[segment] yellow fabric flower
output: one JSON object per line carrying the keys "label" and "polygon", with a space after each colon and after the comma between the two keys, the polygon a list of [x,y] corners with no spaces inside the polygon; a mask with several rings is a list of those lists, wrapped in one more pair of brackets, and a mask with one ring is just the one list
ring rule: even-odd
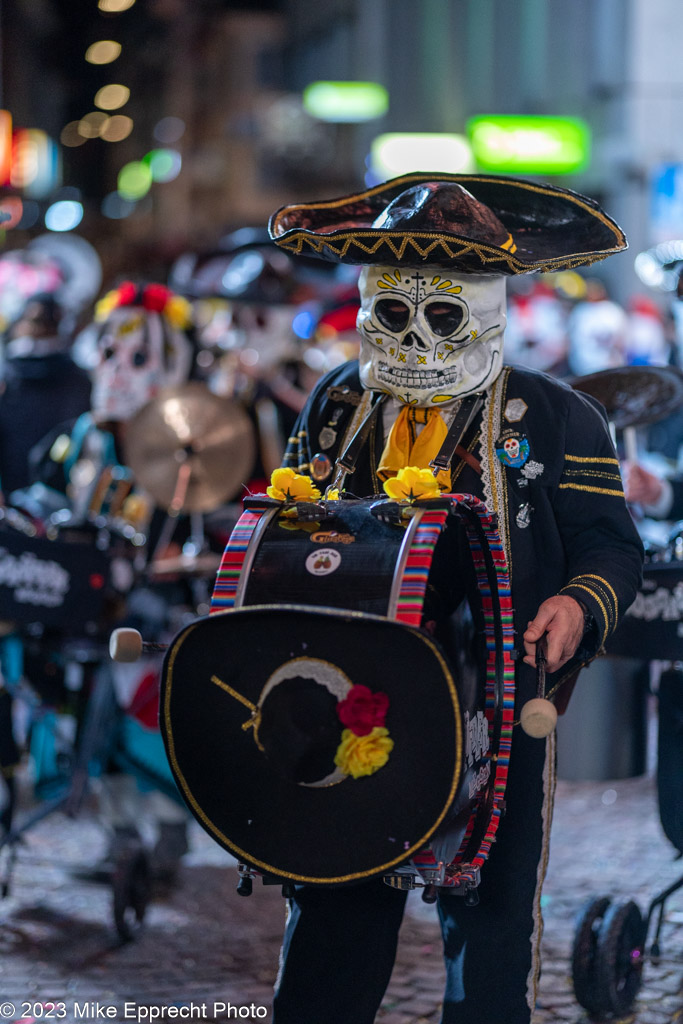
{"label": "yellow fabric flower", "polygon": [[[320,522],[315,521],[311,522],[301,522],[297,519],[287,518],[282,518],[288,514],[284,513],[279,516],[278,525],[283,529],[293,531],[302,531],[310,533],[316,533],[320,528]],[[295,509],[291,511],[297,512]]]}
{"label": "yellow fabric flower", "polygon": [[397,475],[385,481],[383,485],[384,490],[391,499],[397,501],[413,501],[423,498],[439,497],[441,491],[438,482],[430,469],[420,469],[416,467],[404,467],[398,471]]}
{"label": "yellow fabric flower", "polygon": [[192,308],[190,304],[184,297],[177,295],[173,295],[168,301],[164,307],[163,314],[174,327],[181,329],[187,329],[192,323]]}
{"label": "yellow fabric flower", "polygon": [[119,296],[118,289],[107,292],[96,304],[95,309],[94,318],[96,322],[103,322],[118,305]]}
{"label": "yellow fabric flower", "polygon": [[270,497],[280,501],[314,501],[322,497],[319,489],[315,487],[310,477],[296,473],[292,468],[278,468],[271,474],[271,485],[267,487],[266,493]]}
{"label": "yellow fabric flower", "polygon": [[335,501],[340,499],[340,494],[338,488],[328,488],[325,495],[325,499],[331,501]]}
{"label": "yellow fabric flower", "polygon": [[386,764],[394,744],[386,727],[374,727],[369,734],[362,736],[355,735],[350,729],[345,729],[342,733],[342,739],[335,756],[335,765],[345,774],[357,778],[372,774]]}

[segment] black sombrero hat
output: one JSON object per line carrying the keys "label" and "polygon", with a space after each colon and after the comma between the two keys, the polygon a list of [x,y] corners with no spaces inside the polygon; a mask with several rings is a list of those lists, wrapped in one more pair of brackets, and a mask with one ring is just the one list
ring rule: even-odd
{"label": "black sombrero hat", "polygon": [[[424,847],[439,825],[446,822],[461,784],[463,739],[460,708],[455,683],[439,648],[425,633],[380,617],[306,606],[250,606],[199,620],[178,634],[167,654],[162,677],[161,728],[174,778],[187,804],[209,834],[236,857],[264,874],[288,880],[335,885],[357,882],[394,869]],[[393,744],[384,763],[372,773],[355,778],[334,764],[344,727],[337,707],[357,685],[366,686],[383,705],[383,726]]]}
{"label": "black sombrero hat", "polygon": [[465,273],[516,274],[564,269],[590,264],[628,247],[622,230],[593,200],[567,189],[509,177],[419,172],[402,176],[363,192],[328,201],[283,206],[270,218],[269,231],[274,242],[289,252],[350,264],[419,266],[427,263]]}

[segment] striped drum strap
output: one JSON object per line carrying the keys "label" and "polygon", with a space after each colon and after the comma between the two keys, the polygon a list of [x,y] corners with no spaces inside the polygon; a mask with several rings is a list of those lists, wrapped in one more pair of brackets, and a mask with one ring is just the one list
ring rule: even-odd
{"label": "striped drum strap", "polygon": [[239,581],[250,540],[261,518],[270,509],[257,507],[248,509],[240,516],[227,542],[217,574],[210,606],[210,615],[230,609],[235,606],[235,600]]}
{"label": "striped drum strap", "polygon": [[[501,818],[508,772],[514,715],[515,683],[513,614],[509,574],[504,548],[493,516],[482,501],[471,495],[459,493],[441,496],[464,506],[476,514],[493,562],[496,578],[497,600],[493,595],[480,539],[476,530],[465,519],[465,526],[474,565],[485,621],[487,654],[486,675],[486,713],[491,741],[493,736],[497,658],[496,639],[496,607],[500,613],[502,637],[503,693],[502,725],[493,784],[493,807],[487,829],[477,852],[458,872],[459,880],[469,876],[474,885],[480,867],[487,859]],[[436,510],[425,513],[417,529],[408,557],[399,596],[397,620],[419,627],[431,560],[436,543],[449,511]],[[433,852],[428,848],[412,858],[417,867],[438,868]],[[468,845],[476,820],[476,811],[471,816],[459,851],[454,862],[458,864]]]}
{"label": "striped drum strap", "polygon": [[434,551],[437,542],[450,511],[448,508],[424,511],[416,530],[408,553],[400,584],[395,616],[396,620],[410,626],[420,627],[428,579]]}

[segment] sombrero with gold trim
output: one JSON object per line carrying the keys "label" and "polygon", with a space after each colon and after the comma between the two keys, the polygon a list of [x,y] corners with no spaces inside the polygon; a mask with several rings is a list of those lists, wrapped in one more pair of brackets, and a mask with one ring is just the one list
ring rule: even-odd
{"label": "sombrero with gold trim", "polygon": [[291,605],[261,605],[240,608],[198,620],[177,635],[167,653],[161,683],[160,724],[171,769],[182,796],[202,827],[231,854],[267,876],[322,885],[351,884],[392,870],[423,848],[440,825],[449,823],[456,799],[470,803],[464,755],[463,714],[454,677],[438,645],[424,632],[379,616]]}
{"label": "sombrero with gold trim", "polygon": [[291,253],[351,264],[405,266],[435,265],[463,273],[516,274],[567,269],[589,264],[628,248],[622,229],[590,198],[564,188],[510,177],[420,172],[404,175],[362,192],[327,201],[284,206],[274,213],[269,222],[270,236],[277,245]]}

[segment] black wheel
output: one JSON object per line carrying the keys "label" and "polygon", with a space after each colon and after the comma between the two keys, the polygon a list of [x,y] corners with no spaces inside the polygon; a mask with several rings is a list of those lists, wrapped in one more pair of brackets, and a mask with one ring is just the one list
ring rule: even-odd
{"label": "black wheel", "polygon": [[144,851],[137,846],[123,851],[116,859],[112,879],[113,913],[117,933],[122,941],[130,941],[142,925],[150,893],[150,875],[148,859]]}
{"label": "black wheel", "polygon": [[626,1015],[631,1010],[640,987],[644,957],[644,922],[638,906],[632,901],[612,904],[605,914],[598,934],[596,964],[596,981],[600,1002],[607,1011],[618,1017]]}
{"label": "black wheel", "polygon": [[609,897],[592,898],[578,915],[572,952],[572,977],[575,996],[580,1005],[596,1016],[603,1012],[606,1008],[599,999],[596,982],[596,960],[599,931],[605,914],[611,902]]}

